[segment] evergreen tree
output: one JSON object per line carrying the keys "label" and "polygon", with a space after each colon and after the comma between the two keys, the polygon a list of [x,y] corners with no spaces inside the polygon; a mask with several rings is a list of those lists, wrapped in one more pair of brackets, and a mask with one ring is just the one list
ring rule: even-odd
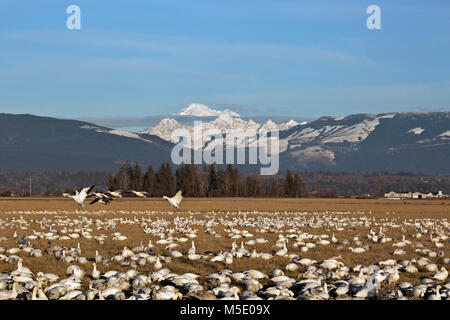
{"label": "evergreen tree", "polygon": [[208,197],[212,197],[216,195],[218,187],[217,182],[217,178],[216,171],[213,163],[208,167],[208,180],[207,195]]}
{"label": "evergreen tree", "polygon": [[143,182],[143,190],[149,193],[150,196],[156,196],[155,192],[156,182],[156,175],[154,171],[152,166],[150,165],[147,170],[146,174],[144,175]]}
{"label": "evergreen tree", "polygon": [[134,173],[133,178],[134,178],[133,185],[136,191],[142,191],[143,189],[143,178],[142,171],[138,163],[135,163]]}
{"label": "evergreen tree", "polygon": [[286,171],[285,182],[285,186],[284,195],[290,197],[294,196],[295,195],[295,191],[294,180],[292,174],[289,170]]}
{"label": "evergreen tree", "polygon": [[295,197],[302,197],[306,196],[306,188],[304,183],[300,177],[298,173],[297,172],[294,176],[295,195]]}
{"label": "evergreen tree", "polygon": [[226,194],[226,174],[224,170],[220,167],[219,167],[216,172],[216,178],[217,192],[216,196],[225,196]]}

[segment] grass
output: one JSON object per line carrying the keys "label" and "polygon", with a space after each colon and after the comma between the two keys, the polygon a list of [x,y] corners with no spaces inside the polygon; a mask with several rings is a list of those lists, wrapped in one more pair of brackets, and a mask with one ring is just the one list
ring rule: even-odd
{"label": "grass", "polygon": [[[48,232],[50,227],[60,231],[62,221],[67,229],[72,230],[87,224],[82,219],[91,220],[92,236],[104,234],[109,235],[102,246],[95,240],[82,238],[63,241],[52,241],[50,244],[75,248],[79,242],[82,249],[82,255],[92,260],[97,249],[103,257],[110,259],[126,246],[131,249],[139,245],[141,240],[145,246],[152,239],[156,254],[167,255],[166,245],[155,244],[159,236],[145,233],[143,227],[127,222],[131,219],[151,219],[152,223],[160,219],[168,222],[166,229],[175,227],[173,221],[176,217],[192,219],[198,223],[189,226],[198,230],[198,237],[194,239],[198,253],[209,251],[230,250],[233,242],[227,235],[226,226],[220,224],[211,228],[223,237],[217,238],[210,234],[205,233],[206,228],[200,223],[214,217],[217,223],[221,218],[228,222],[237,219],[243,219],[244,215],[235,212],[273,212],[262,214],[246,213],[246,219],[273,218],[276,211],[280,218],[291,218],[293,222],[301,215],[288,212],[306,212],[300,217],[307,219],[328,218],[330,222],[334,218],[345,218],[352,222],[367,216],[378,224],[395,221],[399,223],[416,219],[447,220],[450,214],[450,201],[436,201],[422,200],[414,201],[350,199],[244,199],[225,198],[185,199],[182,204],[182,212],[173,212],[169,204],[161,199],[125,199],[115,200],[110,206],[96,205],[88,206],[79,213],[75,212],[76,206],[71,200],[56,198],[37,198],[17,199],[7,198],[0,200],[0,239],[6,236],[6,240],[0,241],[0,246],[5,248],[18,247],[17,240],[12,238],[15,230],[20,236],[31,235],[33,231]],[[403,256],[392,256],[395,247],[390,243],[383,244],[368,242],[366,235],[370,228],[378,232],[379,226],[359,226],[346,227],[344,231],[335,231],[330,225],[321,228],[307,227],[300,227],[296,229],[315,235],[328,234],[331,238],[332,232],[340,240],[351,240],[356,235],[372,248],[364,254],[354,254],[346,247],[339,251],[334,243],[326,246],[319,245],[305,253],[292,246],[293,240],[288,243],[288,253],[294,253],[303,258],[310,258],[319,262],[334,256],[341,256],[344,263],[351,268],[358,264],[369,265],[388,259],[402,260],[421,256],[410,246],[405,247],[407,254]],[[235,272],[256,269],[269,274],[273,268],[284,269],[290,259],[276,256],[268,261],[247,258],[235,259],[233,264],[226,266],[222,263],[214,263],[207,260],[191,261],[184,257],[179,258],[170,263],[163,265],[178,274],[190,272],[202,275],[201,281],[209,273],[228,268]],[[68,264],[47,254],[40,258],[30,257],[24,251],[17,254],[24,258],[24,265],[34,272],[49,272],[64,276]],[[268,252],[278,249],[274,245],[280,234],[287,235],[289,227],[262,233],[253,227],[241,226],[238,230],[246,230],[254,235],[252,239],[263,237],[270,241],[264,244],[244,245],[249,251],[254,248],[259,252]],[[387,236],[401,239],[402,235],[412,241],[420,241],[427,248],[437,251],[443,251],[448,258],[450,252],[447,245],[443,248],[435,248],[428,236],[418,240],[412,238],[413,228],[407,226],[403,229],[390,227]],[[422,277],[429,277],[433,275],[422,271],[417,274],[401,273],[400,281],[408,281],[417,285]],[[98,268],[102,273],[111,270],[125,271],[131,268],[112,261],[108,267],[98,263]],[[115,229],[96,230],[95,220],[105,221],[109,219],[116,219]],[[17,268],[16,264],[0,263],[0,273],[9,272]],[[48,247],[48,240],[31,240],[35,247],[43,250]],[[124,241],[111,240],[113,232],[119,232],[129,238]],[[185,254],[191,244],[191,239],[175,249]],[[154,271],[150,263],[137,269],[142,273],[149,273]],[[301,266],[298,271],[285,273],[295,279],[305,270]],[[90,274],[93,264],[90,262],[82,267]],[[40,222],[48,221],[46,229],[41,230]],[[242,238],[235,241],[239,245],[250,239]],[[187,236],[183,233],[173,233],[173,237]],[[430,259],[440,267],[439,258]],[[22,225],[17,222],[21,217],[27,221]],[[89,278],[85,277],[84,287],[88,286]],[[357,247],[353,241],[350,246]]]}

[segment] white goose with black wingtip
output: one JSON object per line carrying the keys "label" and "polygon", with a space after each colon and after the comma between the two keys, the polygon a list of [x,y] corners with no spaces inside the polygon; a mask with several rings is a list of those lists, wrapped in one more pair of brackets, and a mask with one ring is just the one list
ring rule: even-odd
{"label": "white goose with black wingtip", "polygon": [[167,197],[169,196],[163,196],[163,198],[167,200],[171,205],[177,209],[181,209],[180,208],[179,206],[183,198],[181,189],[172,197],[172,198]]}
{"label": "white goose with black wingtip", "polygon": [[73,199],[80,207],[84,207],[84,201],[88,196],[92,190],[95,186],[94,184],[93,186],[84,188],[79,191],[77,190],[74,195],[69,195],[71,194],[64,193],[63,196]]}

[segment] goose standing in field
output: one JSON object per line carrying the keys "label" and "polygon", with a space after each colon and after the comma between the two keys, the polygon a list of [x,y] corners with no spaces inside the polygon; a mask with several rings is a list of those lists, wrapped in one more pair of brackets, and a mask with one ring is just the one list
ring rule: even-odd
{"label": "goose standing in field", "polygon": [[441,296],[439,291],[441,288],[440,284],[439,286],[438,284],[434,289],[435,293],[430,295],[431,296],[428,296],[427,300],[441,300]]}
{"label": "goose standing in field", "polygon": [[37,286],[36,286],[33,288],[31,301],[32,300],[48,300],[48,299],[44,293],[43,293],[42,289]]}
{"label": "goose standing in field", "polygon": [[196,252],[196,248],[193,240],[192,243],[191,248],[189,248],[187,254],[195,254]]}
{"label": "goose standing in field", "polygon": [[448,273],[445,267],[442,267],[440,272],[436,273],[433,277],[433,279],[435,279],[441,281],[446,281],[444,280],[448,277]]}
{"label": "goose standing in field", "polygon": [[12,290],[11,291],[4,289],[6,290],[0,290],[0,300],[4,300],[13,299],[17,297],[18,293],[16,289],[18,285],[18,282],[14,282],[12,286]]}
{"label": "goose standing in field", "polygon": [[91,273],[92,278],[96,280],[100,278],[100,271],[96,269],[96,264],[94,261],[93,265],[93,269],[92,274]]}
{"label": "goose standing in field", "polygon": [[171,205],[177,209],[180,209],[179,205],[183,199],[182,192],[180,189],[172,198],[170,198],[167,196],[163,196],[163,198],[167,200]]}
{"label": "goose standing in field", "polygon": [[156,271],[160,270],[162,267],[162,262],[161,264],[160,259],[158,255],[156,262],[153,265],[153,269]]}
{"label": "goose standing in field", "polygon": [[283,242],[283,248],[277,251],[276,254],[276,255],[281,256],[286,256],[288,251],[287,246],[286,248],[286,244],[287,243]]}
{"label": "goose standing in field", "polygon": [[74,195],[72,195],[65,193],[63,194],[64,196],[72,199],[77,203],[79,207],[83,207],[85,206],[83,202],[88,196],[92,190],[95,186],[94,184],[93,186],[84,188],[79,191],[77,190]]}

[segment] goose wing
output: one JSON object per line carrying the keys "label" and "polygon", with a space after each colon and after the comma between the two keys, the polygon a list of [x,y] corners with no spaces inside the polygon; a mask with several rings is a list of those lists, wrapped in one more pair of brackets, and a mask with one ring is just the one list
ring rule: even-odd
{"label": "goose wing", "polygon": [[92,190],[95,186],[94,184],[93,186],[84,188],[80,191],[79,196],[80,200],[83,201],[85,200],[88,195]]}
{"label": "goose wing", "polygon": [[91,193],[92,189],[96,186],[94,184],[93,186],[84,188],[80,191],[80,194],[83,194],[87,196],[87,195]]}
{"label": "goose wing", "polygon": [[180,190],[175,194],[176,195],[172,197],[172,200],[178,204],[182,201],[183,197],[182,195],[182,191]]}
{"label": "goose wing", "polygon": [[103,196],[102,200],[106,203],[104,204],[110,204],[110,203],[113,199],[106,196]]}
{"label": "goose wing", "polygon": [[97,197],[92,201],[90,203],[91,205],[99,201],[100,201],[101,198],[97,198]]}

